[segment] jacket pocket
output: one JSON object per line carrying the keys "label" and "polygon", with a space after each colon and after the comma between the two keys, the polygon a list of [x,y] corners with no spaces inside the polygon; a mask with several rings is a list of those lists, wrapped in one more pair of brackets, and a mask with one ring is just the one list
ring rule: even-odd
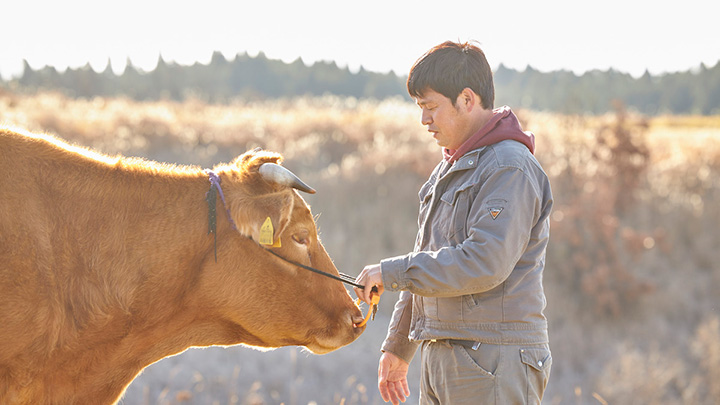
{"label": "jacket pocket", "polygon": [[463,296],[464,300],[463,307],[463,320],[467,322],[476,322],[480,320],[491,323],[503,321],[503,313],[502,308],[504,288],[502,284],[492,289],[481,293],[470,294]]}
{"label": "jacket pocket", "polygon": [[421,221],[425,220],[428,214],[430,202],[432,198],[433,192],[433,185],[434,185],[431,181],[427,181],[421,188],[418,194],[419,200],[419,207],[418,226],[420,227],[423,225]]}
{"label": "jacket pocket", "polygon": [[471,181],[462,184],[456,187],[452,187],[446,190],[441,197],[441,200],[444,204],[450,219],[446,233],[447,238],[455,243],[460,243],[467,238],[467,221],[470,214],[471,205],[474,198],[474,193],[476,182]]}
{"label": "jacket pocket", "polygon": [[420,188],[420,189],[418,193],[419,200],[421,204],[427,203],[431,194],[433,183],[434,182],[428,181]]}

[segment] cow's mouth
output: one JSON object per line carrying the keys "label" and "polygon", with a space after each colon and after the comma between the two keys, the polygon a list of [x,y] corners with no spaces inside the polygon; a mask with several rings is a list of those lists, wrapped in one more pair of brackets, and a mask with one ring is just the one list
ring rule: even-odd
{"label": "cow's mouth", "polygon": [[357,326],[357,324],[363,320],[362,314],[358,314],[351,317],[349,324],[344,324],[339,329],[329,330],[329,329],[310,334],[310,342],[304,346],[314,354],[325,354],[338,349],[351,343],[357,339],[364,331],[367,326]]}

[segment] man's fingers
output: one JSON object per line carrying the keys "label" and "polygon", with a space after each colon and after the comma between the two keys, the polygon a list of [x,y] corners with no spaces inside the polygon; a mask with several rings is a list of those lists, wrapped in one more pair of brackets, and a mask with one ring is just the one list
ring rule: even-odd
{"label": "man's fingers", "polygon": [[405,401],[409,395],[409,389],[407,379],[403,379],[398,381],[388,381],[389,368],[383,366],[382,361],[378,371],[378,389],[384,402],[391,402],[395,405]]}
{"label": "man's fingers", "polygon": [[370,287],[366,285],[366,271],[364,268],[356,279],[356,283],[357,283],[366,287],[364,288],[353,287],[356,293],[356,296],[364,302],[369,304],[370,300],[369,295]]}
{"label": "man's fingers", "polygon": [[395,405],[397,405],[401,402],[405,402],[405,399],[400,399],[395,388],[394,384],[390,382],[379,386],[380,390],[380,395],[383,399],[383,401],[387,402],[391,402]]}
{"label": "man's fingers", "polygon": [[355,288],[356,297],[362,301],[367,303],[367,301],[364,290],[359,288]]}
{"label": "man's fingers", "polygon": [[371,287],[367,284],[364,289],[361,290],[359,297],[360,298],[367,304],[371,304]]}
{"label": "man's fingers", "polygon": [[[369,305],[372,304],[372,296],[375,295],[380,296],[384,291],[382,279],[382,274],[380,264],[372,265],[365,266],[356,279],[356,283],[364,286],[364,289],[355,287],[356,296]],[[373,288],[375,288],[375,292],[372,292]]]}
{"label": "man's fingers", "polygon": [[378,388],[380,392],[382,398],[384,402],[388,402],[390,399],[390,395],[388,387],[387,376],[388,373],[386,368],[381,363],[378,371]]}
{"label": "man's fingers", "polygon": [[378,384],[378,387],[382,398],[384,402],[388,402],[390,399],[390,395],[388,390],[387,383],[383,383],[385,384]]}
{"label": "man's fingers", "polygon": [[389,387],[390,399],[393,404],[396,405],[401,402],[405,402],[406,398],[399,383],[397,382],[389,382],[388,385]]}
{"label": "man's fingers", "polygon": [[389,368],[386,363],[381,359],[379,363],[378,372],[378,387],[382,398],[384,402],[388,402],[392,399],[390,391],[390,384],[388,381]]}
{"label": "man's fingers", "polygon": [[373,304],[372,303],[372,296],[377,293],[373,291],[373,288],[374,286],[367,285],[364,291],[365,293],[366,298],[365,302],[369,305]]}

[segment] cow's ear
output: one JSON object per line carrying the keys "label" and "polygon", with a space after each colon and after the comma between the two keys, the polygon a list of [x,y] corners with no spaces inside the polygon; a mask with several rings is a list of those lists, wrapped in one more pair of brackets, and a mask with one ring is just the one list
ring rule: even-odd
{"label": "cow's ear", "polygon": [[280,164],[283,159],[281,155],[277,153],[263,150],[259,148],[253,149],[255,150],[248,151],[236,158],[232,163],[243,172],[247,173],[256,172],[261,165],[265,163],[273,163]]}
{"label": "cow's ear", "polygon": [[248,196],[248,198],[236,199],[231,202],[231,213],[237,225],[239,232],[263,245],[277,246],[282,233],[289,224],[293,208],[294,194],[284,192],[253,196]]}

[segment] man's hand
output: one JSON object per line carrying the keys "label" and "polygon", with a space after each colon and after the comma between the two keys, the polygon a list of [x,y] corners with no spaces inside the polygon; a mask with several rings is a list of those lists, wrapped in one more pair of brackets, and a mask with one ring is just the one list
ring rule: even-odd
{"label": "man's hand", "polygon": [[372,304],[371,298],[372,294],[372,288],[377,286],[377,293],[378,297],[382,295],[384,291],[380,264],[366,266],[365,267],[357,278],[356,283],[365,286],[364,290],[356,287],[354,289],[356,296],[369,305]]}
{"label": "man's hand", "polygon": [[378,387],[382,397],[385,402],[391,401],[395,405],[405,401],[410,394],[407,378],[409,364],[395,355],[389,352],[384,352],[380,358],[378,372]]}

